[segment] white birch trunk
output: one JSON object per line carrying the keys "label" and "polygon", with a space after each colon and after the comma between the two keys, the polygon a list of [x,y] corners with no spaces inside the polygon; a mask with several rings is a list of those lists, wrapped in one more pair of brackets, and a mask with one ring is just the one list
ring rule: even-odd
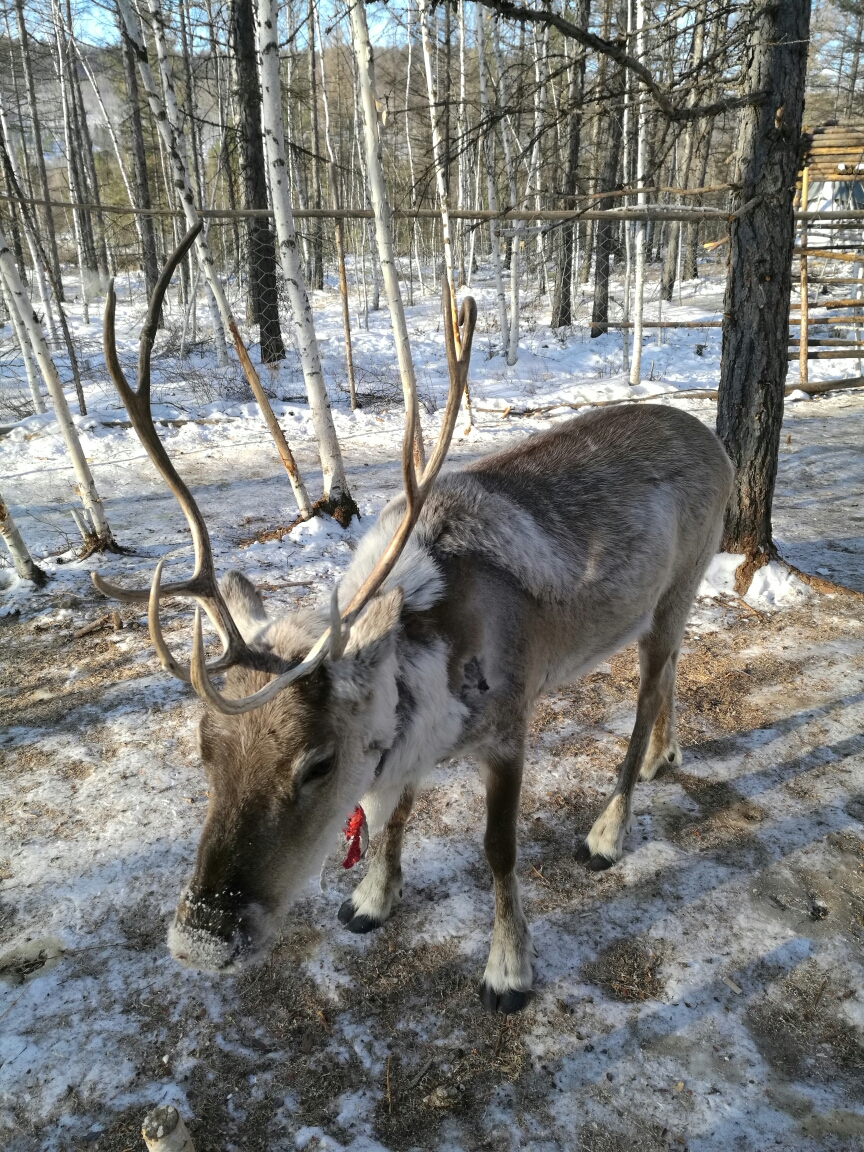
{"label": "white birch trunk", "polygon": [[[440,121],[438,92],[433,73],[432,55],[429,28],[429,0],[418,0],[421,34],[432,134],[434,164],[441,216],[445,268],[450,290],[451,308],[451,320],[457,352],[461,347],[461,340],[457,318],[456,290],[447,187],[447,175],[445,169],[445,143],[442,137]],[[469,418],[473,424],[469,391],[466,383],[464,396]]]}
{"label": "white birch trunk", "polygon": [[23,540],[12,516],[0,493],[0,532],[11,556],[17,573],[21,579],[31,581],[38,587],[44,585],[47,579],[46,573],[38,566],[32,558]]}
{"label": "white birch trunk", "polygon": [[282,113],[278,42],[278,0],[258,0],[257,17],[257,33],[262,95],[262,122],[281,266],[289,297],[305,384],[317,440],[322,468],[324,498],[328,503],[344,505],[349,522],[353,503],[350,494],[322,371],[312,311],[302,269],[289,193],[289,172],[286,160]]}
{"label": "white birch trunk", "polygon": [[[145,43],[129,0],[117,0],[126,31],[136,49],[140,77],[174,174],[174,178],[188,227],[192,228],[200,223],[174,123],[179,125],[179,114],[170,73],[170,64],[162,30],[161,13],[156,0],[150,0],[151,11],[154,15],[155,36],[165,85],[166,103],[163,103],[148,62]],[[214,296],[222,322],[229,333],[246,376],[287,472],[301,515],[306,519],[311,513],[311,505],[303,481],[281,428],[277,421],[240,335],[221,282],[217,276],[206,233],[202,229],[195,242],[201,271]],[[215,336],[220,339],[224,334],[217,322]]]}
{"label": "white birch trunk", "polygon": [[[636,222],[635,239],[635,265],[633,345],[629,376],[631,387],[639,384],[641,377],[641,362],[643,342],[644,297],[646,257],[646,224],[644,219]],[[639,207],[647,207],[647,195],[643,190],[645,186],[645,171],[647,164],[647,120],[646,109],[647,99],[645,87],[639,82],[636,89],[637,139],[636,177],[637,183],[637,203]],[[644,56],[645,40],[645,0],[636,0],[636,57],[641,60]]]}
{"label": "white birch trunk", "polygon": [[[468,123],[466,97],[466,57],[464,0],[458,0],[458,11],[457,16],[459,40],[459,100],[457,110],[458,168],[458,185],[457,208],[463,210],[468,202],[470,183],[470,170],[467,147]],[[466,283],[465,259],[465,220],[459,219],[458,224],[457,247],[460,278],[460,285]],[[470,283],[471,265],[469,260],[467,277]],[[472,239],[476,230],[472,229]]]}
{"label": "white birch trunk", "polygon": [[[28,224],[29,214],[22,213],[22,222],[31,259],[33,273],[44,312],[51,341],[56,340],[56,330],[50,291],[48,287],[36,240]],[[12,142],[7,116],[0,89],[0,122],[7,147],[7,153],[12,171],[19,188],[23,191],[25,186],[22,179],[15,149]]]}
{"label": "white birch trunk", "polygon": [[[339,277],[345,344],[346,371],[349,389],[350,405],[353,412],[357,407],[349,301],[344,249],[344,221],[338,215],[334,222],[337,263]],[[321,30],[319,5],[314,4],[315,30],[318,38],[321,81],[321,96],[325,119],[325,139],[329,160],[329,171],[331,186],[331,199],[334,211],[338,212],[341,206],[336,159],[332,146],[325,63],[325,46]],[[271,202],[273,196],[271,187]]]}
{"label": "white birch trunk", "polygon": [[15,300],[7,285],[5,276],[0,271],[0,285],[16,337],[21,352],[28,384],[36,413],[41,414],[45,412],[45,407],[39,386],[39,375],[29,340]]}
{"label": "white birch trunk", "polygon": [[[137,206],[119,140],[103,100],[94,75],[85,56],[81,51],[74,37],[69,37],[89,82],[107,126],[112,145],[130,205],[134,208]],[[141,241],[140,214],[135,213],[133,218]]]}
{"label": "white birch trunk", "polygon": [[[508,339],[507,360],[508,365],[515,365],[518,359],[519,325],[519,291],[521,238],[520,240],[520,222],[514,222],[511,249],[510,272],[510,327]],[[518,205],[518,197],[515,162],[511,149],[504,120],[501,120],[501,134],[511,209],[515,210]],[[499,104],[502,108],[507,106],[506,78],[500,48],[500,28],[497,16],[494,22],[493,47],[498,75]]]}
{"label": "white birch trunk", "polygon": [[[74,201],[81,192],[72,176],[72,156],[73,144],[71,132],[69,104],[72,95],[68,92],[67,71],[67,63],[63,45],[62,18],[58,4],[54,1],[52,8],[57,56],[57,67],[67,163],[67,174],[71,197]],[[80,210],[72,208],[72,213],[82,295],[82,321],[89,326],[90,320],[89,308],[90,300],[90,269],[86,266]]]}
{"label": "white birch trunk", "polygon": [[77,489],[83,505],[92,522],[99,546],[111,546],[112,535],[91,473],[79,440],[57,370],[50,355],[44,336],[23,286],[10,249],[0,229],[0,268],[26,330],[34,353],[53,404],[57,420],[68,450],[77,482]]}
{"label": "white birch trunk", "polygon": [[433,158],[442,224],[445,267],[452,298],[455,303],[455,291],[452,248],[446,176],[444,168],[444,144],[441,131],[437,88],[434,77],[429,25],[429,0],[418,0],[421,35],[432,134]]}
{"label": "white birch trunk", "polygon": [[[629,330],[626,325],[630,322],[630,301],[632,282],[632,263],[633,251],[631,222],[627,221],[624,225],[625,243],[625,269],[623,291],[623,312],[622,319],[624,323],[621,330],[622,342],[622,367],[624,372],[629,374],[630,367],[629,350]],[[628,188],[631,178],[631,131],[633,86],[629,70],[625,77],[623,124],[623,185]],[[632,0],[627,0],[627,52],[631,51],[631,42],[633,29],[632,10]],[[623,202],[625,206],[629,205],[629,197],[625,197]]]}
{"label": "white birch trunk", "polygon": [[420,423],[415,374],[393,248],[390,210],[384,179],[375,89],[374,64],[368,32],[364,0],[356,0],[350,11],[351,24],[365,124],[364,137],[368,176],[382,271],[394,335],[406,410],[413,407],[416,421],[415,460],[421,467],[426,463]]}
{"label": "white birch trunk", "polygon": [[[409,164],[411,207],[417,209],[416,185],[409,119],[409,100],[411,87],[412,57],[413,44],[411,27],[413,8],[413,0],[407,0],[406,11],[407,60],[404,111],[406,141]],[[425,295],[418,237],[417,219],[413,216],[411,227],[411,247],[413,247],[418,277],[421,298]],[[411,257],[411,252],[409,247],[409,266]],[[413,299],[409,297],[409,303],[413,304]]]}
{"label": "white birch trunk", "polygon": [[[498,221],[493,216],[489,222],[491,257],[495,281],[502,349],[503,356],[507,356],[509,345],[509,331],[506,304],[506,298],[503,281]],[[485,48],[485,9],[478,2],[475,6],[476,17],[475,21],[481,120],[485,122],[489,109],[486,79]],[[489,127],[483,131],[483,143],[482,147],[487,189],[487,205],[490,213],[496,214],[498,210],[494,173],[494,135]]]}
{"label": "white birch trunk", "polygon": [[[546,94],[550,29],[548,25],[544,28],[542,39],[538,41],[535,28],[534,36],[535,56],[534,141],[525,198],[525,210],[529,208],[530,194],[534,194],[536,211],[542,210],[542,200],[540,192],[540,169],[542,157],[541,143],[546,106]],[[544,244],[542,227],[537,229],[536,243],[541,294],[546,291],[548,282],[546,274]]]}
{"label": "white birch trunk", "polygon": [[[180,112],[174,88],[170,57],[165,35],[164,19],[158,0],[148,0],[162,88],[163,116],[157,120],[174,173],[174,183],[189,227],[193,227],[199,220],[189,177],[188,162]],[[206,294],[213,328],[218,364],[225,367],[228,363],[226,333],[235,344],[239,338],[234,331],[236,325],[222,284],[217,274],[205,228],[200,234],[195,244],[207,288]],[[153,102],[145,79],[144,84],[152,109]],[[139,72],[144,76],[142,60],[139,55]],[[129,0],[121,0],[121,13]]]}

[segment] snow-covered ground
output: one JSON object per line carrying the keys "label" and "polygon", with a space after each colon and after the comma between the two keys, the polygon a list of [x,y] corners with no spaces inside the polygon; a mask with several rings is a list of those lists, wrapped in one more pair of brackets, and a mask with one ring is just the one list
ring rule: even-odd
{"label": "snow-covered ground", "polygon": [[[142,612],[121,607],[122,626],[73,635],[112,608],[94,594],[87,572],[143,586],[160,555],[171,579],[191,567],[186,523],[146,459],[100,366],[94,323],[81,437],[116,537],[131,553],[74,563],[73,487],[61,440],[51,417],[22,420],[0,440],[1,490],[33,552],[54,578],[40,594],[0,572],[0,1130],[0,1143],[11,1149],[137,1149],[142,1113],[155,1102],[177,1103],[202,1149],[664,1149],[864,1148],[864,737],[864,616],[861,599],[813,592],[778,565],[758,573],[745,604],[731,594],[734,559],[717,559],[693,615],[678,677],[684,767],[636,790],[636,819],[623,863],[604,874],[587,874],[572,855],[611,786],[635,710],[636,661],[630,649],[539,706],[531,736],[520,830],[520,875],[538,952],[536,1000],[520,1018],[485,1017],[475,993],[489,941],[492,895],[482,852],[482,789],[470,762],[439,766],[408,828],[405,899],[388,926],[368,937],[352,937],[335,921],[338,906],[357,879],[334,864],[286,920],[283,936],[264,967],[224,980],[179,970],[165,952],[165,929],[192,859],[206,799],[194,748],[198,701],[155,666]],[[239,566],[265,590],[271,609],[326,595],[372,515],[398,487],[402,410],[386,311],[354,334],[363,408],[352,415],[345,404],[340,315],[335,296],[318,296],[315,312],[349,478],[364,518],[347,533],[320,519],[262,544],[254,538],[295,519],[289,484],[256,408],[245,400],[236,374],[218,381],[205,348],[186,362],[156,359],[153,388],[166,446],[209,520],[218,570]],[[780,552],[799,568],[864,592],[864,394],[851,391],[787,405],[774,521]],[[520,361],[510,369],[494,351],[491,285],[482,281],[471,378],[477,425],[460,424],[452,453],[457,462],[528,435],[572,412],[560,405],[627,395],[620,336],[558,338],[528,303]],[[719,330],[670,329],[645,349],[643,395],[717,386]],[[428,438],[437,432],[447,379],[437,303],[429,299],[407,310]],[[267,385],[314,499],[321,477],[295,357]],[[663,313],[666,319],[717,319],[722,297],[718,280],[703,280]],[[131,377],[141,306],[120,307],[119,344]],[[188,645],[190,610],[173,604],[164,613],[173,646]],[[814,361],[812,374],[854,375],[858,363]],[[674,400],[713,424],[713,400]]]}

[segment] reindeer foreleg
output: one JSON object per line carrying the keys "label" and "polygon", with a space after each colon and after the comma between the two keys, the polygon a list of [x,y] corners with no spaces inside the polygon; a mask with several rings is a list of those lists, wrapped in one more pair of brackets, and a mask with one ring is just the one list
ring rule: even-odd
{"label": "reindeer foreleg", "polygon": [[381,927],[389,917],[395,904],[401,899],[403,879],[401,864],[401,856],[405,825],[412,808],[415,796],[414,787],[408,787],[403,793],[382,832],[365,877],[339,909],[338,918],[351,932],[362,934]]}

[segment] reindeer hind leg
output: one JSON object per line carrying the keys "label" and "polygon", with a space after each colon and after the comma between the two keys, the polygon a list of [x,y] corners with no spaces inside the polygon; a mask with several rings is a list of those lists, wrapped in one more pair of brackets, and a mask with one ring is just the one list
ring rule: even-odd
{"label": "reindeer hind leg", "polygon": [[650,630],[639,639],[640,681],[634,727],[612,796],[575,855],[589,870],[600,871],[612,866],[623,855],[623,842],[632,820],[632,793],[645,763],[656,772],[660,762],[680,762],[680,752],[675,737],[674,691],[677,657],[695,589],[668,591],[656,607]]}

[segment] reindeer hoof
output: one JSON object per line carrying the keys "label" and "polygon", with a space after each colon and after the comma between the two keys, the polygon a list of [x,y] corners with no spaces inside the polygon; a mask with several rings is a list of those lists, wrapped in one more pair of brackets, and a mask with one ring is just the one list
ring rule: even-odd
{"label": "reindeer hoof", "polygon": [[496,992],[486,983],[482,982],[479,987],[479,993],[482,1003],[488,1012],[500,1012],[504,1014],[511,1014],[521,1011],[527,1006],[532,994],[530,990],[509,989],[503,992]]}
{"label": "reindeer hoof", "polygon": [[614,865],[616,861],[601,854],[592,854],[586,839],[577,849],[575,855],[577,861],[585,866],[588,870],[597,872],[606,870]]}
{"label": "reindeer hoof", "polygon": [[340,907],[338,914],[339,921],[347,927],[350,932],[357,934],[364,934],[381,927],[383,922],[367,915],[356,913],[352,900],[348,898]]}

